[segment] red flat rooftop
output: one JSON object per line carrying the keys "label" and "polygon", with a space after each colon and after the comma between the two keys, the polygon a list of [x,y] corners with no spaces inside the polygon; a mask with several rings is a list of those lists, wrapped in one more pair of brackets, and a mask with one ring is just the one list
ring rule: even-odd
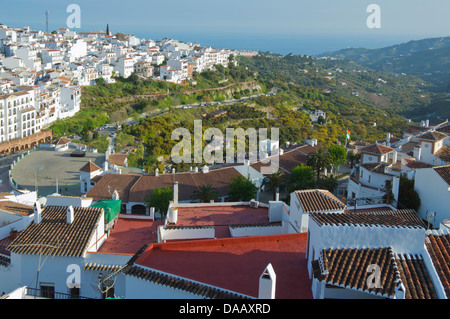
{"label": "red flat rooftop", "polygon": [[269,223],[268,210],[266,207],[252,208],[249,205],[223,206],[213,205],[215,206],[202,206],[178,207],[178,220],[175,226],[220,226],[241,224],[264,224]]}
{"label": "red flat rooftop", "polygon": [[98,250],[97,253],[126,254],[134,255],[143,245],[153,243],[157,241],[156,231],[158,226],[164,223],[161,221],[154,221],[147,219],[119,218],[113,230],[111,230],[110,235]]}
{"label": "red flat rooftop", "polygon": [[307,233],[292,234],[218,239],[163,243],[150,245],[136,261],[135,264],[155,270],[168,273],[250,296],[258,297],[259,278],[267,265],[271,263],[276,274],[276,299],[312,299],[311,282],[308,275],[306,255]]}

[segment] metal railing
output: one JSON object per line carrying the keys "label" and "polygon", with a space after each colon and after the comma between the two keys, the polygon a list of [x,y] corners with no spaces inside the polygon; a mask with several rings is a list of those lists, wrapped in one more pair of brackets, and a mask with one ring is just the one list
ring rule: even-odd
{"label": "metal railing", "polygon": [[76,295],[72,295],[70,294],[57,292],[43,291],[39,289],[34,288],[26,287],[26,295],[33,297],[39,298],[54,299],[93,299],[91,298]]}

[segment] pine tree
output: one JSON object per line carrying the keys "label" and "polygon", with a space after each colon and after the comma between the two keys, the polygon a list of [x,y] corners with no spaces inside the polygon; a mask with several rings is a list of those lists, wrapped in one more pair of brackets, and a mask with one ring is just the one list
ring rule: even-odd
{"label": "pine tree", "polygon": [[106,33],[107,37],[108,36],[110,35],[109,28],[109,24],[107,24]]}

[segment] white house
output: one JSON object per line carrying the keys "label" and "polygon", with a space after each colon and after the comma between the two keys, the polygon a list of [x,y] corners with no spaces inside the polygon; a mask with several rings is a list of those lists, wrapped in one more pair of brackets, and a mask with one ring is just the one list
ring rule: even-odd
{"label": "white house", "polygon": [[[310,214],[307,257],[310,276],[312,280],[312,291],[315,299],[335,298],[342,299],[363,299],[376,298],[399,299],[447,299],[445,289],[439,277],[432,259],[425,245],[426,239],[426,231],[424,223],[417,216],[413,210],[388,211],[369,211],[365,210],[356,212],[350,211],[343,214],[329,213],[316,213]],[[420,276],[410,275],[420,273]]]}
{"label": "white house", "polygon": [[435,227],[446,220],[450,219],[450,164],[428,168],[417,169],[415,175],[414,189],[418,194],[421,202],[418,213],[421,218],[430,222]]}
{"label": "white house", "polygon": [[307,232],[308,228],[309,214],[316,212],[332,213],[343,213],[347,206],[328,191],[317,189],[312,190],[301,190],[290,193],[290,211],[288,216],[290,232]]}

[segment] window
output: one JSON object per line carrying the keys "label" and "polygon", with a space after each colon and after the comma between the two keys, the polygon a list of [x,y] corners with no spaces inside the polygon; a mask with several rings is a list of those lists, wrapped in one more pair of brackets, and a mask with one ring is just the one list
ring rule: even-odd
{"label": "window", "polygon": [[80,295],[80,288],[78,287],[72,287],[74,288],[69,288],[69,292],[71,300],[72,299],[78,299]]}
{"label": "window", "polygon": [[41,283],[40,286],[40,297],[54,299],[55,293],[55,291],[54,284],[50,283]]}

